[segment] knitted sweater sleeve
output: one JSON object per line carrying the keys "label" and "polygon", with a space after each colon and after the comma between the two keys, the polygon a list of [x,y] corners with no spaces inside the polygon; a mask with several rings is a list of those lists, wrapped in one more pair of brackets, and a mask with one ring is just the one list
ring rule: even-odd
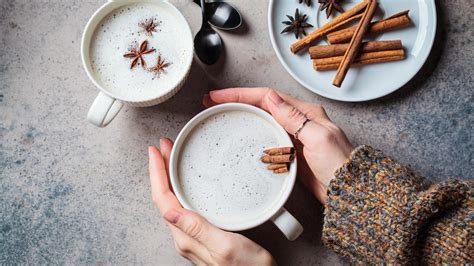
{"label": "knitted sweater sleeve", "polygon": [[351,153],[350,159],[335,173],[335,178],[331,181],[328,191],[328,199],[324,214],[323,240],[326,245],[353,262],[382,264],[389,263],[403,264],[412,263],[444,263],[453,264],[474,262],[473,236],[474,222],[474,212],[473,183],[469,181],[450,180],[437,184],[432,183],[386,156],[380,151],[367,146],[360,146]]}

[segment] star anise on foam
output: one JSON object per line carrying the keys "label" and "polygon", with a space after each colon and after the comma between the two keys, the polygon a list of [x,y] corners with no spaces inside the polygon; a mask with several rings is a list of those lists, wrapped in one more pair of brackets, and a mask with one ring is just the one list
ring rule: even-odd
{"label": "star anise on foam", "polygon": [[157,28],[159,24],[156,20],[155,18],[149,18],[139,23],[139,27],[141,27],[146,34],[146,35],[151,36],[153,35],[153,32],[157,32]]}
{"label": "star anise on foam", "polygon": [[155,74],[155,76],[159,76],[161,72],[165,71],[165,67],[166,68],[172,63],[167,62],[163,59],[162,58],[160,54],[157,59],[157,62],[155,66],[148,69],[151,72]]}
{"label": "star anise on foam", "polygon": [[305,35],[306,35],[305,28],[312,27],[314,27],[312,25],[306,22],[308,18],[306,14],[304,14],[300,13],[298,9],[296,9],[294,17],[287,15],[289,21],[282,21],[283,24],[288,26],[283,29],[282,33],[281,34],[289,32],[293,32],[295,36],[297,39]]}
{"label": "star anise on foam", "polygon": [[148,43],[149,42],[146,40],[142,42],[138,48],[132,48],[129,53],[124,54],[123,57],[133,59],[130,66],[130,69],[133,69],[139,62],[139,60],[141,65],[144,69],[146,67],[146,63],[144,59],[143,60],[143,55],[148,54],[149,54],[155,51],[155,49],[147,49]]}
{"label": "star anise on foam", "polygon": [[339,0],[320,0],[318,1],[320,4],[320,9],[322,12],[325,8],[326,10],[326,14],[328,19],[329,18],[333,12],[334,9],[341,13],[345,12],[344,11],[339,2],[341,1]]}
{"label": "star anise on foam", "polygon": [[309,0],[299,0],[299,4],[302,4],[304,2],[307,6],[311,6],[312,3],[311,2],[313,1]]}

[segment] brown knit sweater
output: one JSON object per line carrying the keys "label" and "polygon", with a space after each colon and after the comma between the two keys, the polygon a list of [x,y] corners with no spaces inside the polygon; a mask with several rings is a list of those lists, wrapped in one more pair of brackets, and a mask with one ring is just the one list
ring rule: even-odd
{"label": "brown knit sweater", "polygon": [[335,174],[336,178],[331,181],[329,189],[324,221],[323,240],[327,246],[356,263],[384,264],[388,263],[405,264],[474,263],[473,235],[474,221],[474,210],[473,183],[469,181],[449,180],[438,184],[434,184],[386,156],[380,151],[367,146],[360,146],[353,151],[349,159]]}

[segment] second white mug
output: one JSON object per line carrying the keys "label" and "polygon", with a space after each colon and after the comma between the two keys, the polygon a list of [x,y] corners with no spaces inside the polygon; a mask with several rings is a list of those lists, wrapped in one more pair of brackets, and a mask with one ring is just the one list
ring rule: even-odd
{"label": "second white mug", "polygon": [[[301,224],[283,207],[293,188],[296,178],[297,161],[292,162],[288,173],[281,175],[267,173],[266,166],[261,163],[258,158],[258,150],[262,149],[260,141],[250,147],[251,142],[245,142],[245,138],[249,139],[266,137],[265,130],[272,131],[271,135],[278,139],[278,145],[293,147],[292,142],[286,131],[280,126],[272,116],[260,109],[250,105],[238,103],[228,103],[215,106],[205,110],[197,115],[186,124],[177,137],[172,150],[169,167],[170,179],[175,195],[183,207],[196,211],[206,217],[212,223],[222,229],[232,231],[241,231],[256,227],[269,220],[277,226],[289,240],[295,240],[303,231]],[[197,151],[198,157],[188,157],[187,168],[192,169],[192,173],[180,175],[180,156],[189,144],[198,145]],[[240,178],[266,180],[247,185],[252,191],[252,195],[259,194],[259,196],[248,201],[240,188],[226,196],[224,191],[234,190],[233,186],[245,187]],[[230,169],[233,164],[227,161],[225,167],[220,160],[224,155],[225,160],[239,155],[240,166],[250,165],[250,173],[242,169],[234,169],[227,174],[220,172],[223,168]],[[209,127],[210,135],[199,135],[198,139],[189,140],[190,135],[206,127],[207,123],[216,123],[218,115],[225,115],[227,122]],[[228,213],[240,217],[236,219],[225,216],[214,215],[204,210],[208,208],[226,209]],[[237,210],[251,206],[255,206],[260,199],[267,201],[259,211],[245,211],[240,214]],[[245,201],[245,207],[241,206],[228,208],[230,204],[219,203],[217,199],[239,202]],[[249,121],[257,118],[257,123],[249,126],[244,124],[238,125],[239,121]],[[271,189],[267,191],[279,191],[275,193],[265,193],[265,183],[276,190]],[[203,196],[213,200],[206,200],[205,204],[196,199],[191,199]],[[219,135],[213,134],[211,128],[222,131]],[[191,178],[198,181],[198,183],[189,182]],[[186,193],[193,188],[194,194]],[[233,116],[236,112],[244,116]],[[228,151],[238,151],[235,155]],[[219,140],[223,143],[213,143]],[[212,197],[206,194],[212,192]],[[183,156],[192,156],[188,153]],[[201,210],[195,206],[200,205]],[[214,173],[219,173],[217,178]],[[243,140],[246,144],[240,144]],[[252,130],[253,134],[247,133]],[[214,160],[208,161],[209,157]],[[226,125],[231,125],[229,129]],[[196,163],[199,165],[190,165]]]}
{"label": "second white mug", "polygon": [[[187,22],[180,12],[171,4],[165,0],[114,0],[108,2],[99,8],[91,17],[86,26],[82,37],[81,50],[81,55],[84,68],[88,76],[93,83],[100,91],[89,110],[87,120],[91,123],[99,127],[105,127],[114,119],[124,105],[139,107],[145,107],[155,105],[167,100],[177,93],[184,83],[189,73],[192,63],[194,50],[192,34]],[[112,85],[110,83],[106,84],[98,76],[97,71],[93,69],[93,63],[91,57],[91,45],[93,41],[94,35],[99,28],[102,21],[113,12],[123,7],[136,4],[145,4],[152,5],[156,11],[157,15],[165,13],[174,20],[172,24],[175,28],[170,29],[179,33],[179,40],[166,40],[169,42],[179,42],[184,51],[178,51],[183,59],[178,65],[180,69],[175,82],[158,88],[154,88],[153,93],[144,93],[140,91],[133,91],[126,94],[120,93],[112,86],[127,86],[118,84]],[[114,51],[113,57],[123,61],[123,64],[128,67],[130,63],[122,56],[125,51]],[[140,42],[145,38],[143,33],[140,40],[135,40]]]}

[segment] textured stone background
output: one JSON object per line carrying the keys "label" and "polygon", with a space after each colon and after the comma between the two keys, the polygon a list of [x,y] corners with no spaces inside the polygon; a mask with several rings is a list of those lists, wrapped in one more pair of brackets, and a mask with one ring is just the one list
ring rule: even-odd
{"label": "textured stone background", "polygon": [[[369,102],[349,104],[328,100],[313,94],[301,87],[286,73],[273,52],[266,27],[268,1],[234,0],[235,4],[243,13],[247,25],[237,33],[221,32],[226,44],[226,60],[214,67],[204,67],[195,62],[189,81],[179,94],[164,104],[151,108],[135,109],[126,107],[110,126],[104,129],[95,128],[85,121],[85,115],[97,92],[82,69],[80,57],[80,37],[88,18],[105,1],[54,1],[0,0],[0,7],[0,250],[0,263],[44,263],[187,264],[174,250],[171,237],[157,211],[151,204],[147,167],[147,145],[157,144],[160,136],[176,137],[181,127],[201,109],[200,98],[208,90],[219,87],[236,86],[273,86],[294,95],[325,106],[335,122],[343,127],[355,144],[367,143],[380,148],[434,180],[441,180],[451,176],[470,178],[474,170],[473,155],[473,59],[474,47],[473,38],[474,2],[470,0],[438,0],[439,30],[436,43],[428,62],[419,75],[404,88],[385,98]],[[287,206],[305,226],[306,232],[295,242],[287,242],[271,223],[245,233],[272,252],[280,264],[336,264],[344,262],[320,243],[321,207],[305,190],[297,186]],[[200,23],[199,8],[186,0],[172,0],[186,16],[195,33]]]}

